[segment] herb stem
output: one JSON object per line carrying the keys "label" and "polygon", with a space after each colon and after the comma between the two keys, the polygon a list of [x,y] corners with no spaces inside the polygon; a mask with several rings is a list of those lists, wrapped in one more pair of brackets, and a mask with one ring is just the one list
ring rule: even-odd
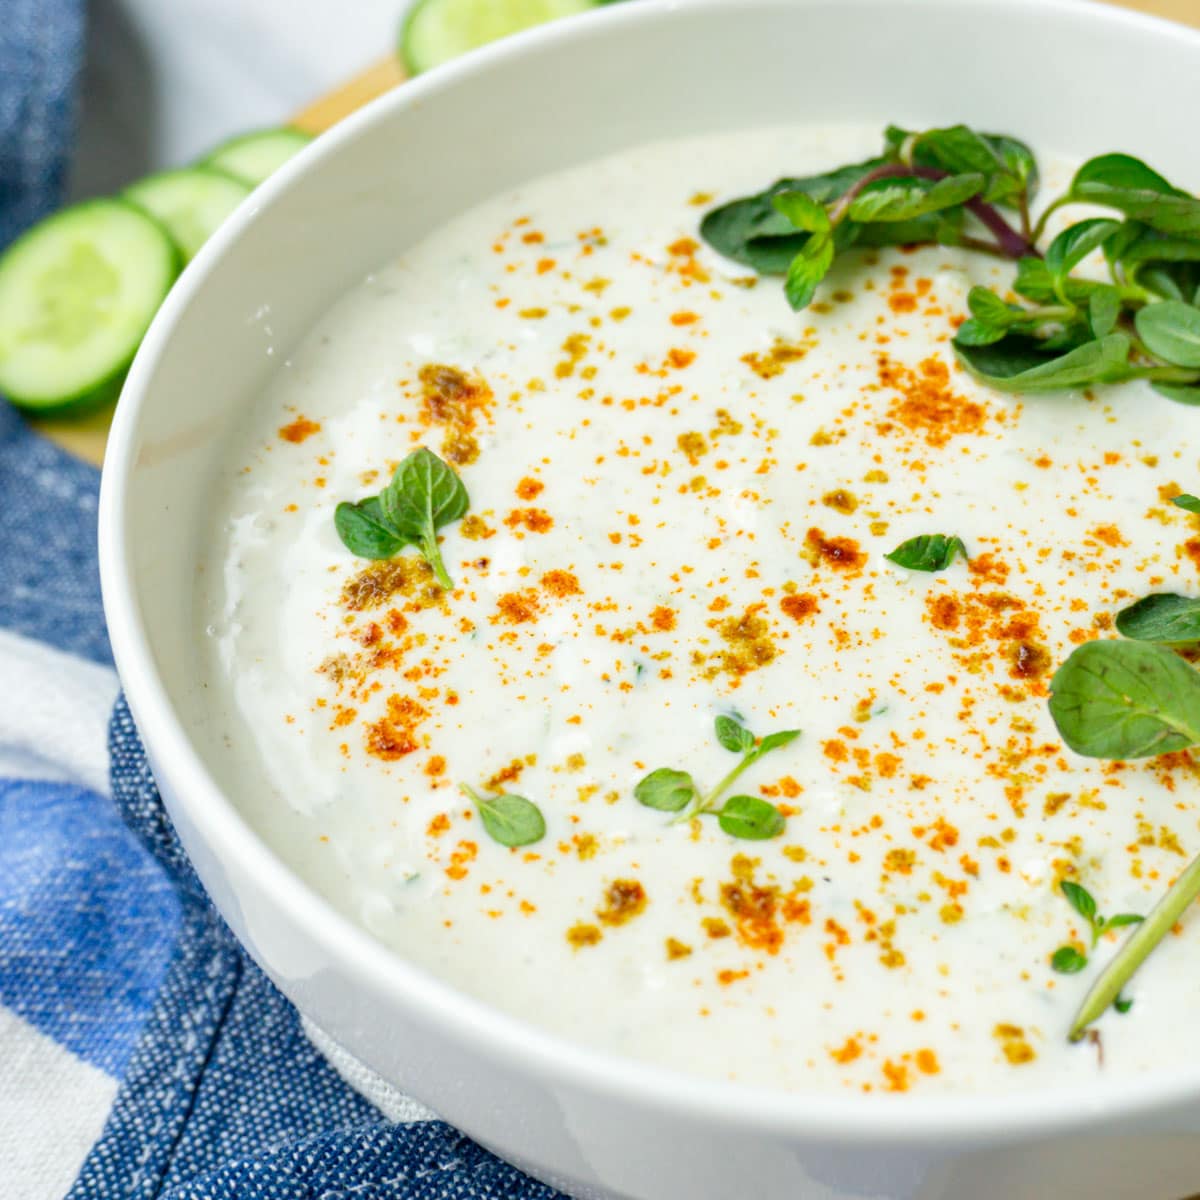
{"label": "herb stem", "polygon": [[1028,187],[1026,183],[1019,192],[1017,201],[1021,232],[1026,241],[1032,244],[1038,240],[1032,236]]}
{"label": "herb stem", "polygon": [[1045,231],[1049,218],[1055,211],[1071,201],[1070,194],[1065,194],[1054,201],[1043,210],[1030,235],[1029,240],[1034,243],[1040,241]]}
{"label": "herb stem", "polygon": [[1083,1038],[1089,1025],[1099,1018],[1116,999],[1137,970],[1200,894],[1200,856],[1197,856],[1177,879],[1160,902],[1137,928],[1098,977],[1082,1003],[1069,1032],[1069,1041],[1076,1042]]}
{"label": "herb stem", "polygon": [[758,754],[752,750],[733,768],[727,773],[702,802],[700,811],[709,811],[740,776],[757,759]]}
{"label": "herb stem", "polygon": [[[987,242],[973,248],[989,248],[984,252],[999,253],[1007,258],[1016,259],[1029,256],[1041,257],[1035,244],[1012,228],[995,207],[977,198],[966,201],[965,206],[997,239],[994,249]],[[830,222],[835,227],[845,218],[854,199],[870,184],[882,179],[914,177],[935,181],[950,177],[950,172],[936,168],[888,162],[870,171],[849,188],[829,210]]]}
{"label": "herb stem", "polygon": [[962,248],[1008,260],[1009,256],[1001,245],[996,242],[981,238],[977,238],[969,235],[961,235],[955,244]]}
{"label": "herb stem", "polygon": [[1003,254],[1008,258],[1015,259],[1026,257],[1042,257],[1035,243],[1011,227],[995,206],[975,197],[965,203],[965,208],[975,216],[995,236]]}
{"label": "herb stem", "polygon": [[[1189,384],[1200,383],[1200,372],[1190,369],[1165,365],[1154,365],[1142,367],[1131,368],[1128,378],[1144,379],[1152,382]],[[1194,734],[1188,731],[1196,740],[1200,740],[1200,733]]]}
{"label": "herb stem", "polygon": [[430,535],[422,539],[422,551],[425,558],[432,569],[440,586],[447,591],[452,590],[453,583],[446,570],[437,538],[436,533],[431,533]]}

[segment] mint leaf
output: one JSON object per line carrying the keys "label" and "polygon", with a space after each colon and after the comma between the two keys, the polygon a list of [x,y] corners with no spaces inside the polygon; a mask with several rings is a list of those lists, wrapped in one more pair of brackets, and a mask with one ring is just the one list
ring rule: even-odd
{"label": "mint leaf", "polygon": [[634,796],[643,806],[665,812],[678,812],[683,810],[696,795],[697,790],[691,776],[687,773],[669,768],[660,768],[647,775],[634,787]]}
{"label": "mint leaf", "polygon": [[1116,630],[1124,637],[1139,641],[1166,644],[1184,644],[1200,641],[1200,599],[1169,593],[1160,593],[1147,596],[1122,610],[1115,617]]}
{"label": "mint leaf", "polygon": [[342,502],[336,506],[334,518],[335,528],[342,542],[351,553],[361,558],[380,560],[391,558],[411,542],[397,531],[385,517],[378,497],[369,497],[357,503]]}
{"label": "mint leaf", "polygon": [[890,561],[906,569],[927,572],[939,572],[949,567],[956,557],[969,558],[965,546],[959,537],[940,534],[918,536],[907,540],[885,556]]}
{"label": "mint leaf", "polygon": [[1105,759],[1125,759],[1152,756],[1183,749],[1200,741],[1200,675],[1172,650],[1144,641],[1089,641],[1077,647],[1052,678],[1049,711],[1060,734],[1071,749],[1081,755]]}
{"label": "mint leaf", "polygon": [[734,795],[727,800],[717,815],[721,829],[731,836],[746,840],[764,840],[780,836],[786,828],[786,820],[775,806],[764,800],[746,795]]}
{"label": "mint leaf", "polygon": [[436,535],[439,529],[465,515],[469,506],[468,494],[457,474],[440,458],[424,446],[409,454],[398,466],[380,497],[383,514],[399,535],[419,546],[441,586],[447,589],[453,586],[443,563]]}

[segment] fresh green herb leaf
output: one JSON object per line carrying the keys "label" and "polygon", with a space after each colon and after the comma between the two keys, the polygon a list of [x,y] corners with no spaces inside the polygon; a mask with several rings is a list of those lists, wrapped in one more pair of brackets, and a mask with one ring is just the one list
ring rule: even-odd
{"label": "fresh green herb leaf", "polygon": [[1200,310],[1178,300],[1166,300],[1147,305],[1138,311],[1135,318],[1137,333],[1151,352],[1170,363],[1183,367],[1200,368]]}
{"label": "fresh green herb leaf", "polygon": [[453,585],[445,569],[437,539],[437,530],[465,515],[469,506],[468,494],[457,474],[433,452],[422,446],[410,454],[400,463],[380,498],[383,513],[396,532],[418,546],[442,588],[450,589]]}
{"label": "fresh green herb leaf", "polygon": [[1015,203],[1023,198],[1026,204],[1037,184],[1038,173],[1035,159],[1028,146],[1014,138],[1004,135],[979,133],[962,124],[913,134],[893,126],[886,131],[885,139],[893,155],[898,155],[910,140],[912,161],[919,165],[941,169],[953,174],[979,172],[987,181],[983,197],[987,202]]}
{"label": "fresh green herb leaf", "polygon": [[669,768],[660,768],[647,775],[635,787],[634,796],[642,805],[659,811],[680,812],[696,797],[697,790],[690,774]]}
{"label": "fresh green herb leaf", "polygon": [[1088,299],[1088,321],[1092,337],[1098,339],[1108,336],[1114,329],[1120,317],[1122,304],[1119,292],[1115,287],[1104,286],[1093,291]]}
{"label": "fresh green herb leaf", "polygon": [[1045,254],[1045,264],[1048,271],[1056,278],[1063,278],[1072,271],[1093,251],[1099,248],[1123,226],[1119,221],[1103,218],[1094,218],[1080,222],[1065,229],[1052,241]]}
{"label": "fresh green herb leaf", "polygon": [[1083,970],[1087,965],[1088,959],[1073,946],[1065,945],[1056,950],[1051,959],[1051,966],[1054,971],[1063,974],[1074,974]]}
{"label": "fresh green herb leaf", "polygon": [[813,233],[789,265],[785,281],[785,294],[790,305],[796,312],[804,309],[812,300],[820,283],[828,272],[834,257],[834,241],[830,232]]}
{"label": "fresh green herb leaf", "polygon": [[1200,599],[1169,593],[1160,593],[1147,596],[1117,613],[1115,621],[1117,631],[1124,637],[1138,641],[1165,644],[1185,644],[1200,641]]}
{"label": "fresh green herb leaf", "polygon": [[1129,155],[1109,154],[1088,160],[1077,172],[1069,192],[1069,199],[1116,208],[1128,216],[1164,233],[1193,235],[1200,234],[1200,201],[1177,189],[1143,162]]}
{"label": "fresh green herb leaf", "polygon": [[519,847],[536,843],[544,837],[546,830],[544,818],[538,807],[526,798],[512,794],[503,794],[496,796],[483,796],[474,789],[466,785],[461,785],[462,792],[471,799],[478,809],[483,826],[493,840],[507,847]]}
{"label": "fresh green herb leaf", "polygon": [[949,567],[957,556],[961,556],[965,560],[968,556],[964,543],[959,537],[940,534],[918,536],[907,540],[885,556],[889,560],[904,568],[924,572],[939,572]]}
{"label": "fresh green herb leaf", "polygon": [[[1036,304],[1042,305],[1058,303],[1060,299],[1055,278],[1042,258],[1026,257],[1019,260],[1013,286],[1015,292]],[[1061,281],[1062,289],[1068,302],[1075,305],[1086,304],[1093,291],[1112,286],[1099,281],[1070,277]]]}
{"label": "fresh green herb leaf", "polygon": [[810,233],[822,233],[831,231],[831,219],[824,206],[802,190],[777,192],[772,198],[773,206],[787,221],[793,228]]}
{"label": "fresh green herb leaf", "polygon": [[1052,677],[1049,711],[1062,738],[1073,751],[1086,756],[1107,759],[1127,759],[1157,755],[1183,749],[1200,741],[1200,675],[1172,650],[1145,641],[1089,641],[1077,647]]}
{"label": "fresh green herb leaf", "polygon": [[1160,383],[1152,383],[1154,390],[1165,397],[1177,403],[1188,406],[1200,406],[1200,386],[1175,385]]}
{"label": "fresh green herb leaf", "polygon": [[342,542],[351,553],[361,558],[381,560],[393,557],[409,544],[409,539],[400,534],[385,517],[378,497],[369,497],[357,503],[343,502],[337,505],[334,518],[335,528]]}
{"label": "fresh green herb leaf", "polygon": [[801,731],[797,729],[781,731],[765,736],[754,750],[755,759],[761,758],[771,751],[787,745],[800,736]]}
{"label": "fresh green herb leaf", "polygon": [[1123,1015],[1129,1012],[1135,1002],[1131,999],[1127,999],[1119,996],[1113,1002],[1113,1007],[1118,1013]]}
{"label": "fresh green herb leaf", "polygon": [[734,795],[726,801],[717,815],[721,829],[732,837],[748,840],[763,840],[777,837],[785,831],[786,820],[775,806],[764,800],[746,795]]}
{"label": "fresh green herb leaf", "polygon": [[1093,925],[1097,910],[1095,899],[1084,887],[1072,881],[1064,880],[1060,883],[1060,889],[1076,912],[1088,922],[1089,926]]}
{"label": "fresh green herb leaf", "polygon": [[1129,361],[1130,341],[1123,334],[1113,333],[1103,338],[1088,342],[1063,354],[1049,354],[1037,340],[1021,334],[1011,334],[995,344],[982,346],[968,346],[953,342],[959,358],[977,378],[1000,391],[1013,392],[1041,392],[1118,381],[1131,377]]}
{"label": "fresh green herb leaf", "polygon": [[1142,915],[1129,913],[1121,913],[1108,918],[1101,918],[1100,923],[1102,931],[1139,924],[1145,919]]}
{"label": "fresh green herb leaf", "polygon": [[1076,1016],[1069,1033],[1070,1041],[1078,1041],[1083,1037],[1088,1026],[1102,1015],[1107,1008],[1118,1000],[1123,989],[1151,952],[1174,926],[1200,894],[1200,857],[1196,857],[1175,881],[1160,902],[1137,927],[1097,978]]}
{"label": "fresh green herb leaf", "polygon": [[766,754],[788,744],[800,735],[800,730],[779,731],[763,738],[761,744],[736,716],[721,715],[714,721],[714,733],[719,744],[728,751],[741,755],[740,760],[709,793],[703,794],[688,773],[668,768],[659,768],[644,778],[634,790],[635,798],[648,807],[678,814],[674,823],[684,822],[705,814],[717,813],[722,828],[733,836],[748,838],[775,837],[783,828],[783,816],[768,803],[748,796],[735,796],[719,809],[718,804],[742,773]]}
{"label": "fresh green herb leaf", "polygon": [[850,203],[848,214],[852,220],[862,223],[871,223],[907,221],[960,205],[982,191],[986,182],[983,174],[971,173],[950,176],[934,181],[913,177],[879,179],[866,185]]}
{"label": "fresh green herb leaf", "polygon": [[807,239],[807,234],[796,232],[795,228],[773,205],[773,196],[787,192],[803,192],[819,204],[828,204],[838,199],[852,186],[882,164],[882,159],[872,159],[821,175],[781,179],[761,193],[737,199],[710,211],[701,222],[700,235],[717,252],[749,267],[761,274],[783,274]]}
{"label": "fresh green herb leaf", "polygon": [[724,748],[734,753],[745,753],[755,747],[755,736],[739,722],[730,716],[723,715],[717,717],[714,724],[716,738],[719,744]]}
{"label": "fresh green herb leaf", "polygon": [[1196,514],[1200,514],[1200,497],[1185,493],[1182,493],[1172,498],[1171,503],[1176,506],[1190,513]]}

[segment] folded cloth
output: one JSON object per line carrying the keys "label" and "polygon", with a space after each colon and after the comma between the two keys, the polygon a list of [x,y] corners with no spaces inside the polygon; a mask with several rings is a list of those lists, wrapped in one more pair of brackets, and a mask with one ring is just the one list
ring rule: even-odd
{"label": "folded cloth", "polygon": [[[202,893],[163,810],[126,707],[118,702],[110,727],[112,800],[105,729],[117,692],[100,604],[96,551],[97,472],[39,438],[0,399],[0,959],[0,1195],[5,1200],[325,1200],[352,1196],[370,1200],[549,1200],[555,1193],[521,1175],[391,1088],[312,1031],[328,1060],[310,1039],[297,1013],[246,956]],[[82,0],[2,0],[0,27],[0,248],[61,200],[82,42]]]}

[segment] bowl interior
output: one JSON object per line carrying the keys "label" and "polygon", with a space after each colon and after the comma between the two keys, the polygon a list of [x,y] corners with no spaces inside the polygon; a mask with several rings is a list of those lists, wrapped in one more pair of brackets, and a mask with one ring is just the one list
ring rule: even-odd
{"label": "bowl interior", "polygon": [[[667,0],[615,8],[538,31],[407,85],[324,137],[257,192],[188,269],[149,334],[125,389],[106,468],[102,529],[106,597],[118,663],[160,772],[206,776],[229,795],[237,783],[217,741],[197,656],[203,620],[193,601],[211,484],[231,452],[228,437],[277,364],[331,302],[373,268],[476,201],[541,174],[643,141],[776,123],[862,121],[923,126],[961,122],[1020,135],[1040,149],[1079,155],[1129,148],[1184,185],[1200,183],[1190,126],[1200,75],[1200,38],[1169,26],[1071,0],[813,0]],[[212,810],[187,819],[224,854],[261,857],[265,852],[209,786],[204,800]],[[1032,1112],[1040,1099],[1027,1096],[1011,1103]],[[187,808],[187,782],[172,789]]]}

